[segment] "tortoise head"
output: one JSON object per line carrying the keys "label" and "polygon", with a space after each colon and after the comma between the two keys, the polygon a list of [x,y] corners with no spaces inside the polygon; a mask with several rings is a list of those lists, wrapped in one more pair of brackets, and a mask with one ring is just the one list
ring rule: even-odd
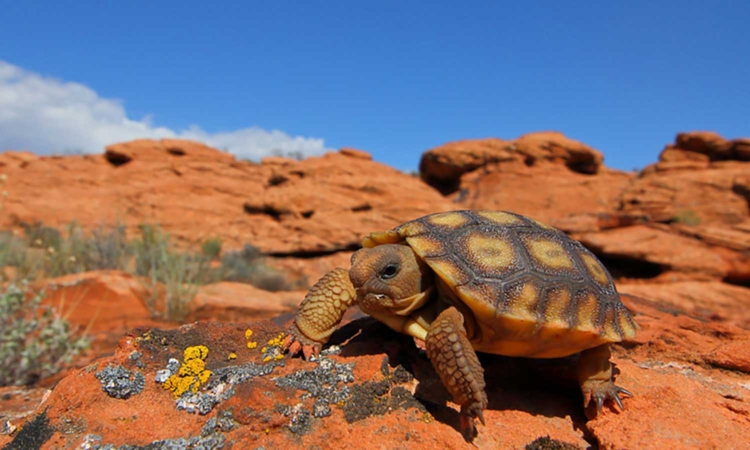
{"label": "tortoise head", "polygon": [[352,255],[352,266],[349,272],[351,281],[357,293],[357,301],[365,313],[384,313],[405,316],[423,305],[431,295],[433,282],[431,269],[414,253],[410,246],[397,244],[387,244],[369,248],[363,248]]}

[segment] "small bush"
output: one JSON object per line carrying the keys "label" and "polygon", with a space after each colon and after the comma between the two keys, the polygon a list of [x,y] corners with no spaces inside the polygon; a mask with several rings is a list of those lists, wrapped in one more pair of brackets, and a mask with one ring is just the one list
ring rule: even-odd
{"label": "small bush", "polygon": [[0,233],[0,267],[9,266],[14,267],[17,279],[35,279],[37,275],[43,268],[44,264],[45,252],[40,249],[31,249],[23,240],[18,238],[11,233]]}
{"label": "small bush", "polygon": [[94,230],[91,236],[89,243],[90,265],[98,270],[124,270],[127,266],[133,255],[133,251],[132,246],[127,239],[125,226],[121,224],[117,224],[111,229],[107,229],[101,226]]}
{"label": "small bush", "polygon": [[204,241],[201,247],[202,254],[207,257],[211,259],[218,258],[221,253],[222,247],[222,242],[220,238],[216,237]]}
{"label": "small bush", "polygon": [[287,279],[285,275],[270,267],[265,264],[262,253],[256,247],[246,244],[242,250],[226,253],[221,260],[221,273],[219,278],[224,280],[251,284],[261,289],[272,291],[284,291],[293,289],[294,287]]}
{"label": "small bush", "polygon": [[60,237],[55,244],[43,248],[48,254],[44,266],[44,275],[47,277],[56,277],[73,273],[81,273],[86,271],[91,265],[88,241],[82,230],[75,224],[70,224],[67,228],[67,238]]}
{"label": "small bush", "polygon": [[51,248],[57,250],[59,247],[62,240],[62,236],[59,230],[45,225],[40,222],[36,222],[31,224],[24,223],[21,225],[24,230],[27,242],[34,247],[45,249]]}
{"label": "small bush", "polygon": [[69,364],[72,358],[88,347],[88,339],[74,334],[67,321],[60,317],[51,307],[42,305],[43,293],[30,294],[24,282],[20,288],[12,284],[0,292],[0,386],[15,385],[27,385],[56,373]]}
{"label": "small bush", "polygon": [[[246,282],[267,291],[282,291],[306,287],[306,280],[292,284],[282,272],[266,265],[263,254],[254,246],[246,245],[239,251],[222,253],[222,241],[218,238],[207,239],[202,245],[201,253],[176,251],[170,244],[170,238],[158,225],[141,224],[139,237],[131,241],[127,239],[125,226],[121,225],[110,228],[99,227],[87,235],[77,224],[70,224],[63,232],[37,222],[32,225],[25,225],[26,238],[22,239],[10,233],[0,233],[0,267],[12,266],[15,279],[35,279],[96,270],[125,270],[138,276],[149,294],[146,303],[154,317],[169,320],[182,320],[188,311],[188,306],[197,293],[199,285],[222,281]],[[210,261],[220,256],[221,266],[211,268]]]}
{"label": "small bush", "polygon": [[[153,315],[168,320],[183,320],[188,311],[188,306],[197,293],[200,284],[205,282],[208,265],[208,259],[200,255],[176,252],[171,249],[168,235],[155,225],[141,225],[141,238],[134,241],[135,273],[145,279],[145,286],[150,294],[147,300],[147,306]],[[165,292],[163,304],[159,304],[160,295],[159,288],[160,283],[164,285]]]}

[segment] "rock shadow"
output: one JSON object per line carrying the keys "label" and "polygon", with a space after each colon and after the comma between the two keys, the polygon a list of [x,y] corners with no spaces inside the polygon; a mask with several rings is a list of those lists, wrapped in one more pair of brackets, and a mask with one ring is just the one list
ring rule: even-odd
{"label": "rock shadow", "polygon": [[[577,355],[565,358],[545,359],[513,358],[479,352],[479,358],[485,372],[486,390],[489,401],[487,411],[523,411],[532,415],[553,418],[563,418],[570,416],[574,429],[582,432],[586,440],[594,439],[586,425],[588,420],[582,404],[583,400],[576,377]],[[413,338],[396,332],[372,318],[366,316],[351,321],[339,329],[332,335],[329,345],[342,345],[341,356],[346,357],[384,354],[387,365],[394,369],[401,364],[418,381],[414,396],[436,420],[461,432],[459,413],[449,402],[451,397],[428,359],[425,351],[417,346]],[[615,409],[609,405],[605,407],[605,413],[615,413]],[[486,417],[487,426],[491,426],[492,419]]]}

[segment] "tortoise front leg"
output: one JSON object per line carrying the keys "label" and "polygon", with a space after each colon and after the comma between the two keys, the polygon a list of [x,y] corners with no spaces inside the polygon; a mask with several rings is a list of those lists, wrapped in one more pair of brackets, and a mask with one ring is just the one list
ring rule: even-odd
{"label": "tortoise front leg", "polygon": [[581,352],[578,367],[578,378],[584,400],[584,408],[588,407],[593,399],[596,406],[596,415],[601,414],[604,401],[611,400],[615,402],[621,410],[625,409],[618,394],[623,394],[627,396],[632,397],[631,393],[625,389],[615,385],[613,381],[613,366],[610,360],[611,355],[608,343]]}
{"label": "tortoise front leg", "polygon": [[476,434],[474,419],[478,417],[484,426],[483,410],[487,407],[488,401],[485,391],[484,371],[472,346],[467,337],[463,317],[455,307],[450,307],[440,313],[436,319],[430,325],[425,342],[427,354],[442,382],[452,396],[455,403],[461,405],[461,428],[465,438],[470,441]]}
{"label": "tortoise front leg", "polygon": [[356,300],[356,293],[346,269],[337,268],[324,275],[310,290],[302,302],[295,316],[294,324],[286,337],[283,345],[290,350],[291,355],[298,353],[301,349],[306,359],[318,354],[321,348],[338,326],[347,308],[351,306]]}

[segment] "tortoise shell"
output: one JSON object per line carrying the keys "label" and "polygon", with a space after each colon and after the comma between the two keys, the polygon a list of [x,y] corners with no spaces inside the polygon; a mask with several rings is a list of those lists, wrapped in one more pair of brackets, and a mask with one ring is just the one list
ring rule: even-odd
{"label": "tortoise shell", "polygon": [[609,342],[617,342],[634,336],[638,326],[622,303],[609,273],[599,260],[580,243],[570,238],[562,231],[514,213],[495,211],[455,211],[428,215],[401,225],[389,231],[374,233],[362,240],[363,247],[394,243],[407,244],[430,267],[456,300],[466,305],[480,331],[471,339],[476,350],[511,356],[523,356],[543,358],[565,356]]}

